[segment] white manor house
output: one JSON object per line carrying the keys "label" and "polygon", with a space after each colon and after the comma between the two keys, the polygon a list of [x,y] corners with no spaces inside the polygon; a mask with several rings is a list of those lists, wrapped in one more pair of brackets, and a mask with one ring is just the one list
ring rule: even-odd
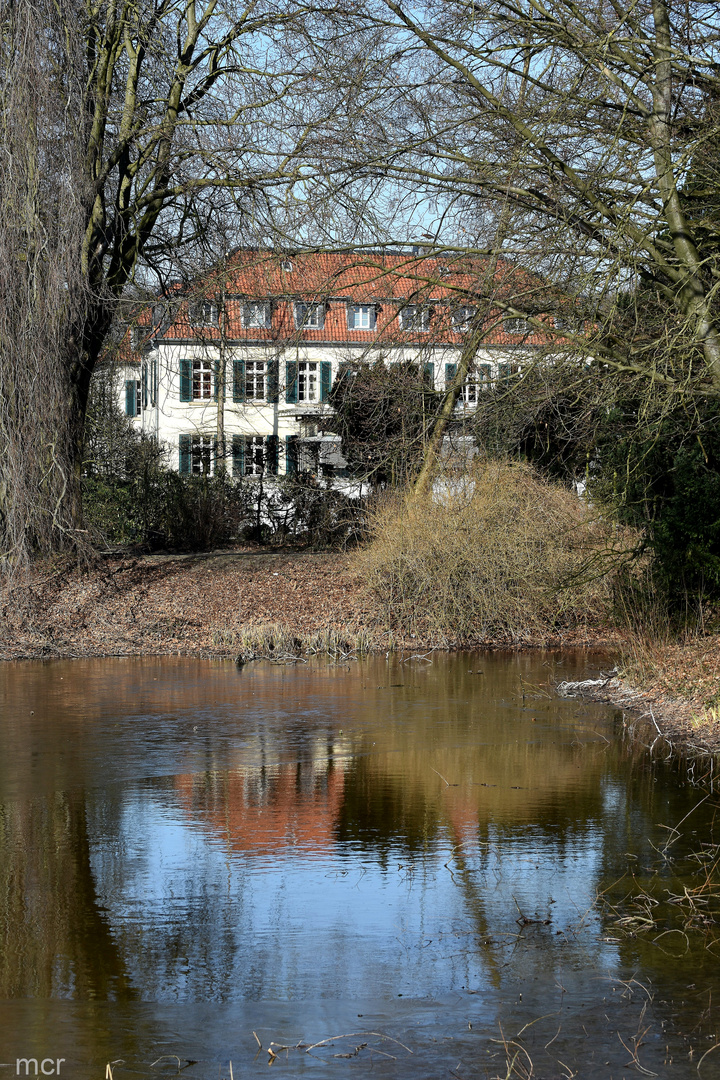
{"label": "white manor house", "polygon": [[[325,433],[330,391],[344,364],[378,360],[417,363],[428,386],[440,392],[455,379],[464,338],[481,300],[479,284],[485,266],[466,258],[449,261],[414,250],[407,253],[364,252],[284,254],[245,249],[231,255],[220,272],[206,275],[193,290],[180,290],[142,315],[132,333],[132,349],[119,361],[121,406],[141,430],[156,437],[169,453],[171,466],[183,473],[214,473],[221,452],[229,473],[235,477],[288,474],[311,467],[325,477],[344,474],[338,436]],[[529,350],[547,345],[548,335],[518,316],[508,316],[501,298],[539,291],[537,279],[502,260],[494,270],[493,295],[501,306],[487,305],[487,329],[459,401],[459,413],[473,410],[484,387],[516,370]]]}

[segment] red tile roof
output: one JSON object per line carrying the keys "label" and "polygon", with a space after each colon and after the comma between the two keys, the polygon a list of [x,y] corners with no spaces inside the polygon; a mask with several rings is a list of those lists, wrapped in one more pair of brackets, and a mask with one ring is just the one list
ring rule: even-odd
{"label": "red tile roof", "polygon": [[[505,327],[506,305],[520,312],[542,312],[557,305],[557,298],[543,279],[501,258],[489,283],[490,260],[463,255],[362,251],[283,254],[266,251],[241,250],[231,255],[225,265],[199,279],[192,291],[183,288],[179,307],[173,299],[169,305],[172,321],[159,328],[158,335],[166,340],[217,340],[221,334],[218,325],[194,326],[189,317],[188,306],[204,298],[223,303],[226,321],[224,329],[226,339],[277,342],[294,341],[396,345],[438,343],[461,345],[464,335],[452,326],[452,308],[476,306],[479,301],[490,299],[485,343],[499,345],[545,345],[554,337],[537,329],[511,334]],[[293,301],[325,303],[324,328],[295,327]],[[242,317],[243,302],[266,300],[272,303],[272,325],[267,328],[245,328]],[[372,304],[376,312],[376,328],[370,331],[347,328],[347,304]],[[430,308],[429,331],[409,331],[402,328],[399,315],[403,307],[412,304]],[[148,311],[139,322],[149,328],[152,314]]]}

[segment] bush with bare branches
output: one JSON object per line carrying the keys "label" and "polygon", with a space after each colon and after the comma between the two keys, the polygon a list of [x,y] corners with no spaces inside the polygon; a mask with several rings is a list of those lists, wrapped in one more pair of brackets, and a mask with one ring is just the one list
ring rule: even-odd
{"label": "bush with bare branches", "polygon": [[391,624],[404,632],[440,638],[445,641],[516,643],[540,640],[607,617],[613,592],[608,572],[588,572],[595,554],[610,543],[607,529],[571,489],[547,481],[527,465],[489,461],[459,480],[451,478],[435,482],[432,498],[392,497],[380,505],[372,524],[373,540],[359,555],[360,567]]}

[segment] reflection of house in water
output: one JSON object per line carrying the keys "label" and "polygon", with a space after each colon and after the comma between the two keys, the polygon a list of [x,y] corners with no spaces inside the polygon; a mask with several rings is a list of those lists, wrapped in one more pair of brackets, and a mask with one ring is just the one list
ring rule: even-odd
{"label": "reflection of house in water", "polygon": [[241,766],[233,770],[179,775],[174,783],[182,805],[193,820],[209,830],[236,852],[276,855],[290,849],[321,855],[336,843],[336,824],[342,805],[345,785],[344,768],[346,759],[334,762],[331,745],[323,757],[315,754],[311,759],[278,764]]}

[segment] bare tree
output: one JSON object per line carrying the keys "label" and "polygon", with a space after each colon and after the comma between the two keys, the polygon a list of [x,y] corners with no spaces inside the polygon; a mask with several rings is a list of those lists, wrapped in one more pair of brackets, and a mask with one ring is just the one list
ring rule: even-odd
{"label": "bare tree", "polygon": [[34,549],[76,543],[82,524],[79,492],[84,426],[90,381],[129,286],[169,276],[183,249],[195,246],[216,211],[234,218],[237,242],[274,243],[278,226],[300,227],[317,152],[334,116],[352,109],[351,78],[338,85],[324,78],[319,53],[336,32],[333,12],[325,15],[296,0],[156,0],[37,0],[36,4],[4,2],[0,7],[0,175],[3,212],[0,222],[0,268],[6,305],[0,329],[0,556],[7,564]]}
{"label": "bare tree", "polygon": [[[718,119],[720,42],[714,4],[671,0],[578,4],[571,0],[428,0],[421,15],[395,0],[368,1],[362,15],[385,30],[393,61],[380,123],[367,118],[365,154],[354,162],[362,177],[384,178],[399,205],[412,206],[439,249],[509,257],[537,271],[559,288],[549,312],[558,316],[558,348],[603,360],[613,372],[632,372],[668,389],[714,397],[720,393],[720,343],[716,296],[720,272],[718,237],[718,171],[709,166],[720,144]],[[517,308],[532,321],[548,314],[517,297]],[[691,198],[692,175],[702,178]],[[498,232],[501,214],[508,215],[507,225]]]}

